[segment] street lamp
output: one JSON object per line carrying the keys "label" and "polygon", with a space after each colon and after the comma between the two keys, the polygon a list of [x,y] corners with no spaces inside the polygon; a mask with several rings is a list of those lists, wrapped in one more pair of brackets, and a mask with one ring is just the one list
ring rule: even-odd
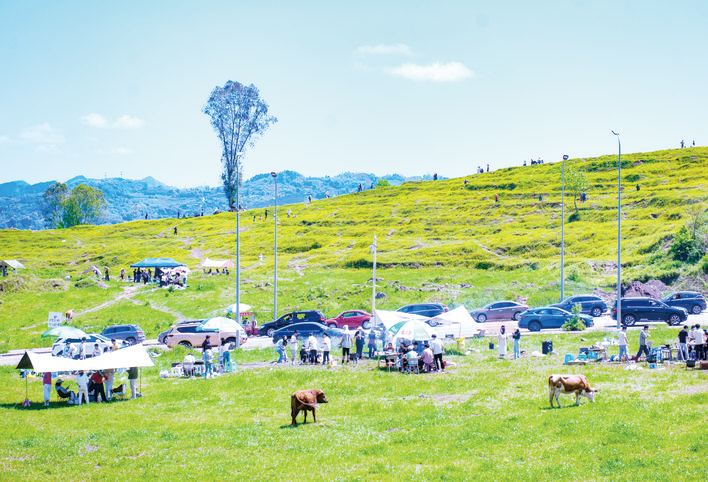
{"label": "street lamp", "polygon": [[237,284],[236,305],[236,321],[240,323],[240,280],[240,188],[240,157],[244,154],[241,152],[236,152],[237,162],[236,197],[237,219],[237,250],[236,273]]}
{"label": "street lamp", "polygon": [[564,197],[564,174],[565,162],[568,158],[568,155],[563,155],[562,174],[562,196],[561,205],[562,209],[561,220],[561,276],[560,299],[561,303],[564,298]]}
{"label": "street lamp", "polygon": [[377,248],[377,237],[378,236],[374,235],[373,243],[370,247],[371,252],[373,255],[373,271],[372,294],[372,309],[371,313],[373,317],[375,310],[376,288],[376,268],[377,260],[376,262]]}
{"label": "street lamp", "polygon": [[620,330],[621,326],[621,144],[619,134],[614,131],[610,131],[617,137],[618,143],[618,203],[617,226],[617,272],[617,311],[616,315],[617,325],[617,329]]}
{"label": "street lamp", "polygon": [[272,176],[274,180],[275,192],[275,198],[274,221],[275,225],[274,238],[274,291],[273,295],[274,301],[274,306],[273,308],[274,312],[273,319],[276,320],[277,318],[277,226],[278,222],[277,211],[277,172],[271,172],[271,176]]}

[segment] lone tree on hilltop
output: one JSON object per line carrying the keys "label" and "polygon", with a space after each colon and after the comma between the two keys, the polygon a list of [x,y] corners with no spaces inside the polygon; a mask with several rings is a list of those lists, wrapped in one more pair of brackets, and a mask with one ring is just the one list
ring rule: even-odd
{"label": "lone tree on hilltop", "polygon": [[581,194],[589,190],[591,186],[591,184],[584,171],[578,169],[573,167],[567,167],[565,172],[567,190],[572,194],[574,203],[575,211],[578,212],[577,201]]}
{"label": "lone tree on hilltop", "polygon": [[242,181],[241,162],[240,158],[273,123],[277,122],[277,118],[268,114],[268,104],[260,98],[258,89],[254,85],[246,86],[234,81],[229,81],[222,87],[215,87],[203,109],[204,113],[210,116],[212,126],[216,132],[222,144],[222,152],[221,159],[224,168],[221,176],[224,190],[231,211],[236,211],[235,200]]}
{"label": "lone tree on hilltop", "polygon": [[55,182],[45,192],[43,196],[46,225],[51,228],[66,228],[78,225],[89,224],[95,224],[100,220],[107,205],[103,193],[99,190],[83,184],[78,185],[70,191],[67,185],[63,183]]}

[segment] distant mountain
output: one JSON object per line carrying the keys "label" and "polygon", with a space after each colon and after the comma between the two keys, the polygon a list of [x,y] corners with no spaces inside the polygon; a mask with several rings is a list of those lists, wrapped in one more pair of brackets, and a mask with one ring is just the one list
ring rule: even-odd
{"label": "distant mountain", "polygon": [[[93,179],[77,176],[65,182],[70,188],[84,184],[103,191],[108,206],[104,221],[107,225],[145,218],[146,213],[150,219],[189,216],[226,210],[228,206],[222,188],[202,187],[180,189],[162,183],[150,176],[140,180],[131,180],[119,178]],[[379,177],[372,174],[347,172],[333,177],[306,177],[294,171],[278,172],[278,205],[304,202],[310,194],[313,199],[323,199],[327,194],[334,196],[356,192],[360,183],[367,190],[380,179],[386,179],[394,186],[407,181],[430,180],[432,176],[407,177],[396,174]],[[54,181],[38,183],[31,185],[22,180],[0,184],[0,229],[10,228],[39,230],[45,228],[42,210],[42,195]],[[270,173],[263,173],[245,181],[241,191],[241,206],[247,209],[272,206],[274,202],[274,182]]]}

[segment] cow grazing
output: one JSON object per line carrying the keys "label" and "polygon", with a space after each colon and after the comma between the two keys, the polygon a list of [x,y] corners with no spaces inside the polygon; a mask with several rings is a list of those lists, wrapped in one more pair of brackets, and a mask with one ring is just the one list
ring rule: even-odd
{"label": "cow grazing", "polygon": [[309,389],[305,390],[298,390],[291,395],[291,406],[292,426],[297,426],[296,418],[301,410],[304,412],[304,418],[303,423],[306,423],[307,415],[307,411],[312,411],[313,416],[313,420],[316,424],[316,410],[318,406],[318,403],[329,403],[323,391],[318,389]]}
{"label": "cow grazing", "polygon": [[549,385],[549,400],[552,409],[554,405],[553,400],[555,398],[559,408],[561,408],[559,398],[561,393],[569,394],[576,393],[576,403],[578,406],[581,395],[587,398],[593,403],[596,390],[592,388],[584,375],[566,375],[554,374],[549,377],[548,383]]}
{"label": "cow grazing", "polygon": [[65,316],[67,323],[71,321],[74,317],[75,314],[73,309],[69,309],[71,310],[66,311]]}

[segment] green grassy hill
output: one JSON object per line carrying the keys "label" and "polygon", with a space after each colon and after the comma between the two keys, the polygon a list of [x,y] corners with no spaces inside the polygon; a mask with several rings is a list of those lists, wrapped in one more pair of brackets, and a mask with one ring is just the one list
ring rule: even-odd
{"label": "green grassy hill", "polygon": [[[559,292],[561,201],[561,162],[514,168],[443,181],[413,182],[311,203],[279,206],[278,247],[278,313],[299,308],[318,308],[330,317],[347,308],[371,308],[372,257],[368,248],[377,234],[379,290],[386,296],[377,301],[377,307],[390,310],[409,302],[432,300],[473,308],[496,298],[527,298],[532,305],[557,300]],[[0,259],[20,259],[29,269],[3,280],[0,295],[0,349],[48,344],[39,338],[49,311],[77,310],[77,325],[94,330],[116,322],[138,322],[153,337],[178,317],[205,317],[235,300],[235,276],[207,276],[198,271],[190,277],[190,290],[173,292],[142,287],[127,295],[122,291],[131,284],[114,281],[121,269],[146,257],[171,257],[197,269],[202,258],[234,258],[236,251],[236,214],[226,213],[199,218],[154,220],[36,232],[0,230]],[[624,155],[622,159],[623,253],[623,280],[658,278],[668,283],[677,281],[701,285],[707,260],[689,266],[671,259],[667,253],[673,236],[698,209],[706,210],[707,148],[696,148]],[[565,165],[585,171],[592,184],[586,203],[578,203],[579,219],[568,222],[574,210],[572,197],[566,193],[565,216],[566,295],[599,287],[613,290],[616,281],[617,155],[569,161]],[[261,221],[262,209],[241,214],[242,300],[254,306],[263,321],[272,316],[273,247],[274,233],[273,215]],[[92,265],[110,267],[113,280],[103,289],[84,271]]]}

